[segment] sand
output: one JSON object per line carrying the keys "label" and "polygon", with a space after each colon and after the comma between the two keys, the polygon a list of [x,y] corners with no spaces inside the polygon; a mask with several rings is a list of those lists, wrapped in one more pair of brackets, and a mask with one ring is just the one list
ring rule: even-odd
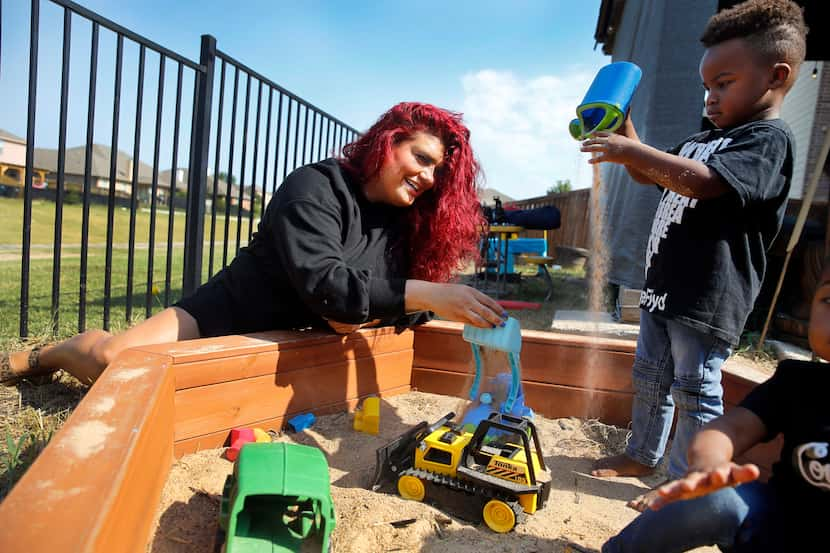
{"label": "sand", "polygon": [[[332,551],[346,553],[388,552],[531,552],[598,551],[603,543],[637,515],[624,503],[664,479],[661,473],[643,479],[627,478],[597,479],[588,475],[593,459],[622,450],[627,431],[576,418],[551,420],[536,415],[536,423],[546,462],[552,473],[552,490],[546,506],[509,534],[496,534],[484,525],[463,494],[439,494],[440,505],[408,501],[389,493],[370,492],[367,488],[374,473],[375,450],[422,420],[433,422],[450,411],[461,412],[467,402],[452,397],[415,392],[382,400],[380,435],[375,436],[353,431],[351,413],[321,417],[310,429],[298,434],[280,434],[274,439],[316,446],[324,450],[330,466],[331,488],[338,523],[332,537]],[[233,465],[222,457],[223,449],[201,451],[181,458],[172,468],[158,508],[157,528],[147,550],[154,553],[217,551],[217,517],[222,486]],[[697,552],[715,552],[716,548],[699,548]]]}

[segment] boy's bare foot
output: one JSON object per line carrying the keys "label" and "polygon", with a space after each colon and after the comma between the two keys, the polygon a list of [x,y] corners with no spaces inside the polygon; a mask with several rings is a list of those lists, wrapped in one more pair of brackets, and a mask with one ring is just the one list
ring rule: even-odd
{"label": "boy's bare foot", "polygon": [[655,469],[640,463],[623,454],[613,456],[600,459],[595,462],[590,475],[597,477],[638,476],[646,476],[651,474]]}
{"label": "boy's bare foot", "polygon": [[648,509],[651,505],[659,496],[658,489],[671,480],[667,480],[662,482],[647,492],[636,497],[627,503],[627,507],[631,508],[639,512],[643,512]]}

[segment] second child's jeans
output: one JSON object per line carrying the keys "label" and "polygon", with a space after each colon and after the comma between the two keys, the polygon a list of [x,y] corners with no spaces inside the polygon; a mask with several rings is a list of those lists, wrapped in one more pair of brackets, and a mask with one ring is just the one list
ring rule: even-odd
{"label": "second child's jeans", "polygon": [[633,382],[635,393],[632,409],[632,434],[626,449],[626,455],[644,465],[654,467],[662,460],[676,406],[678,417],[668,468],[670,478],[675,479],[684,475],[687,468],[686,453],[691,440],[696,431],[707,422],[723,414],[721,366],[731,353],[731,347],[726,341],[641,310],[640,330],[633,369]]}
{"label": "second child's jeans", "polygon": [[[602,553],[670,553],[683,552],[703,545],[717,545],[722,551],[732,553],[779,553],[787,549],[781,547],[781,513],[777,511],[780,500],[774,487],[758,482],[753,482],[733,488],[726,488],[698,498],[670,503],[658,511],[646,510],[603,546]],[[807,551],[800,548],[792,551]]]}

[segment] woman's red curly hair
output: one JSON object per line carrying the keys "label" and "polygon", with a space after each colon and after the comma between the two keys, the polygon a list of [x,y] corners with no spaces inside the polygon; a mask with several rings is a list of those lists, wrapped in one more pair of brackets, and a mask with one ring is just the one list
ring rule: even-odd
{"label": "woman's red curly hair", "polygon": [[446,283],[463,264],[477,254],[477,242],[483,219],[477,193],[478,166],[469,141],[469,131],[462,121],[461,114],[445,110],[429,104],[405,102],[396,105],[382,115],[366,133],[344,147],[341,161],[347,169],[365,179],[374,176],[391,153],[392,146],[410,137],[418,131],[428,132],[441,139],[445,149],[444,164],[435,172],[435,186],[419,197],[407,211],[409,233],[407,237],[410,278]]}

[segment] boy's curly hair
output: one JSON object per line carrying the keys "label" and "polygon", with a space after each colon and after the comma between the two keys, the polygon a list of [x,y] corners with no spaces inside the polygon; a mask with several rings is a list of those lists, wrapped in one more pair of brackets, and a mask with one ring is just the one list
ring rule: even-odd
{"label": "boy's curly hair", "polygon": [[748,0],[722,11],[711,17],[700,39],[704,46],[708,48],[734,38],[742,38],[748,41],[751,47],[765,59],[774,63],[780,61],[787,62],[796,70],[805,57],[807,28],[804,20],[802,8],[790,0]]}

